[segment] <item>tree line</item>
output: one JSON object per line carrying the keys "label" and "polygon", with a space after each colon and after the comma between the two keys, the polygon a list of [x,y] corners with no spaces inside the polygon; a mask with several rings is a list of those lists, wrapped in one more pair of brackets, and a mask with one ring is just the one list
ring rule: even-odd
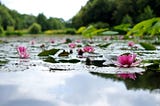
{"label": "tree line", "polygon": [[106,26],[110,27],[121,24],[128,24],[135,25],[135,24],[147,19],[149,19],[155,17],[159,17],[160,15],[160,11],[159,13],[160,7],[160,0],[89,0],[86,5],[82,7],[78,13],[71,19],[74,27],[78,28],[81,26],[87,26],[90,24],[95,24],[101,27],[106,27]]}
{"label": "tree line", "polygon": [[101,28],[108,28],[113,30],[114,26],[121,25],[123,25],[119,27],[124,27],[126,29],[125,32],[128,31],[128,26],[132,27],[136,24],[144,20],[153,18],[154,17],[159,17],[160,15],[160,11],[159,13],[160,7],[160,0],[108,0],[90,0],[85,4],[87,5],[83,6],[75,16],[68,21],[67,22],[65,21],[61,18],[51,17],[47,18],[43,13],[38,14],[38,16],[31,15],[25,14],[21,14],[14,10],[11,10],[4,5],[0,2],[0,35],[3,30],[5,30],[7,34],[8,33],[12,32],[14,30],[19,30],[30,29],[31,33],[39,33],[41,30],[42,32],[49,31],[46,33],[50,33],[52,34],[53,30],[58,30],[57,32],[58,33],[63,33],[60,30],[64,30],[68,28],[72,28],[64,32],[67,33],[71,34],[75,34],[76,32],[74,28],[78,29],[79,28],[83,26],[87,27],[90,25],[92,25],[98,29]]}
{"label": "tree line", "polygon": [[62,29],[66,27],[67,25],[65,21],[63,19],[59,18],[52,17],[48,18],[42,13],[41,13],[37,16],[25,14],[21,14],[19,13],[15,10],[11,10],[1,3],[0,4],[0,26],[5,30],[7,30],[8,27],[13,27],[15,31],[16,30],[20,30],[27,29],[33,24],[36,23],[40,25],[42,31],[54,29]]}

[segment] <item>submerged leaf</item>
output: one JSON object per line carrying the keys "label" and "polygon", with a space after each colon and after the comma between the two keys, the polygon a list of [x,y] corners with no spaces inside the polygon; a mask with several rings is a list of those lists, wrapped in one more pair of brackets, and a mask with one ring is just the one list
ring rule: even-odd
{"label": "submerged leaf", "polygon": [[38,54],[38,56],[47,56],[56,54],[60,49],[51,49],[49,50],[45,50]]}

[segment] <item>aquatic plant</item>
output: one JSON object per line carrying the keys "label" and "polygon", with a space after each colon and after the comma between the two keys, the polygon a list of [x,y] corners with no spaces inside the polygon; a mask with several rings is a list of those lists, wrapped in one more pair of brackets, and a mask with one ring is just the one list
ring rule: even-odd
{"label": "aquatic plant", "polygon": [[85,46],[83,49],[84,52],[90,52],[88,53],[94,52],[94,48],[91,46]]}
{"label": "aquatic plant", "polygon": [[116,66],[126,68],[138,66],[140,64],[141,60],[137,60],[136,58],[136,54],[135,54],[125,53],[127,54],[123,54],[117,57],[117,62],[115,64]]}
{"label": "aquatic plant", "polygon": [[75,48],[76,46],[76,44],[74,43],[70,43],[68,46],[71,48]]}
{"label": "aquatic plant", "polygon": [[32,45],[34,45],[36,41],[35,40],[31,40],[30,43]]}
{"label": "aquatic plant", "polygon": [[132,41],[129,41],[128,44],[129,47],[132,47],[136,44]]}
{"label": "aquatic plant", "polygon": [[160,34],[160,28],[159,30],[160,24],[160,18],[156,18],[158,17],[154,18],[150,18],[152,19],[145,20],[135,25],[132,29],[128,31],[127,36],[133,35],[138,36],[151,35],[151,36],[158,35]]}
{"label": "aquatic plant", "polygon": [[22,58],[28,58],[29,57],[29,53],[27,52],[27,48],[23,46],[18,46],[17,49],[18,53],[21,59]]}
{"label": "aquatic plant", "polygon": [[55,43],[55,40],[54,39],[50,39],[50,43]]}

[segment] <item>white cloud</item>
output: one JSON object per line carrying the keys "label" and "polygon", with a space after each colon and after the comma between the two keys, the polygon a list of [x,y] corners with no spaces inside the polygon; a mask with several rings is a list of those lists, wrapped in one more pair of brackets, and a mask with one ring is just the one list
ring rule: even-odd
{"label": "white cloud", "polygon": [[43,14],[47,16],[48,17],[55,17],[62,18],[66,20],[70,19],[71,18],[80,10],[81,6],[84,6],[88,0],[1,0],[2,3],[8,7],[8,8],[13,9],[21,13],[37,15],[40,13],[45,13]]}

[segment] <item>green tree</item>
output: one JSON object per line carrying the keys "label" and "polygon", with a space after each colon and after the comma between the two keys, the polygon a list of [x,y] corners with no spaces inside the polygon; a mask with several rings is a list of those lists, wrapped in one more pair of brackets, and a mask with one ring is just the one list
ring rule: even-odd
{"label": "green tree", "polygon": [[111,19],[113,12],[113,11],[115,8],[114,1],[110,0],[91,0],[85,5],[87,6],[82,7],[79,13],[74,17],[73,16],[72,22],[75,27],[78,28],[81,26],[87,26],[92,23],[96,23],[100,21],[101,22],[105,22],[111,24],[113,24],[112,17]]}
{"label": "green tree", "polygon": [[7,26],[14,26],[14,21],[12,17],[4,6],[0,6],[0,19],[1,23],[0,21],[1,27],[2,25],[5,31],[7,28]]}
{"label": "green tree", "polygon": [[143,12],[139,15],[137,19],[138,21],[142,21],[148,19],[155,17],[154,13],[153,12],[153,11],[149,5],[146,5],[148,6],[144,8],[144,12]]}
{"label": "green tree", "polygon": [[3,36],[4,35],[4,31],[3,27],[0,26],[0,36]]}
{"label": "green tree", "polygon": [[22,28],[20,29],[28,29],[32,24],[36,22],[36,17],[32,15],[28,15],[25,14],[21,15],[20,22],[21,20]]}
{"label": "green tree", "polygon": [[37,23],[33,23],[29,28],[29,33],[33,34],[37,34],[41,32],[41,26]]}
{"label": "green tree", "polygon": [[42,31],[44,31],[48,29],[48,24],[46,16],[42,13],[40,13],[37,17],[37,23],[41,25],[42,29]]}
{"label": "green tree", "polygon": [[124,24],[131,24],[132,25],[133,24],[132,17],[127,14],[127,15],[124,16],[121,23]]}
{"label": "green tree", "polygon": [[65,23],[63,19],[55,18],[50,17],[47,21],[48,23],[48,29],[61,29],[65,28]]}

